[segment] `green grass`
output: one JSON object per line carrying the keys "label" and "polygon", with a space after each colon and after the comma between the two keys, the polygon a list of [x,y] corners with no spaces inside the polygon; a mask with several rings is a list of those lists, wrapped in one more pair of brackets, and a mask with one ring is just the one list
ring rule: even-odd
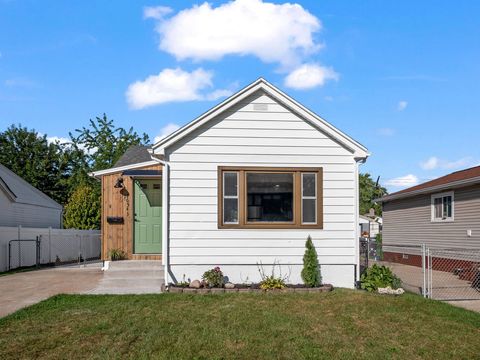
{"label": "green grass", "polygon": [[426,300],[413,294],[406,294],[400,297],[389,297],[357,291],[336,290],[330,293],[186,295],[176,294],[125,296],[105,296],[59,295],[0,319],[0,358],[103,358],[216,359],[234,358],[245,359],[320,359],[324,358],[347,359],[405,359],[469,359],[480,358],[480,314],[468,311],[443,303]]}

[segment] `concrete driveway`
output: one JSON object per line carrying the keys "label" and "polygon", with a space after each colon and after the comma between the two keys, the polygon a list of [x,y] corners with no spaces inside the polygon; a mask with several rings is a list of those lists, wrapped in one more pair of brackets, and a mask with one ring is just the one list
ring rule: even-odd
{"label": "concrete driveway", "polygon": [[101,264],[92,264],[85,267],[61,267],[13,274],[0,277],[0,317],[5,316],[22,308],[39,302],[52,296],[59,294],[78,294],[87,293],[97,287],[103,275],[101,268]]}

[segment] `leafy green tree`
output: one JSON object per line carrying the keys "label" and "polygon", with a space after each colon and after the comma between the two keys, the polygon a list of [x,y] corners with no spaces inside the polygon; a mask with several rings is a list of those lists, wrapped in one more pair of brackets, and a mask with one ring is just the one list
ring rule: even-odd
{"label": "leafy green tree", "polygon": [[375,208],[375,215],[381,216],[382,210],[381,204],[374,204],[373,200],[387,194],[387,190],[379,185],[377,186],[375,181],[371,177],[369,173],[359,174],[359,197],[360,195],[359,211],[361,215],[365,214],[369,212],[370,208]]}
{"label": "leafy green tree", "polygon": [[97,188],[87,185],[81,185],[73,192],[64,210],[64,228],[72,228],[85,230],[90,229],[98,229],[100,226],[100,216],[101,212],[100,205],[100,193]]}
{"label": "leafy green tree", "polygon": [[130,146],[137,145],[145,145],[149,143],[149,137],[144,132],[141,136],[131,128],[127,130],[121,127],[116,127],[113,120],[107,118],[105,113],[102,117],[98,117],[94,120],[90,119],[89,127],[83,127],[75,130],[76,136],[72,133],[69,134],[73,145],[76,149],[85,149],[86,153],[86,163],[91,171],[106,169],[112,167],[115,163],[125,152]]}
{"label": "leafy green tree", "polygon": [[63,205],[68,197],[68,184],[67,186],[69,163],[69,159],[63,150],[62,146],[59,142],[49,143],[46,135],[40,135],[37,131],[28,129],[19,125],[11,125],[8,129],[0,133],[0,163],[4,165],[26,181]]}
{"label": "leafy green tree", "polygon": [[320,266],[318,260],[318,256],[312,240],[309,235],[306,242],[306,250],[303,259],[303,268],[301,272],[301,276],[306,286],[311,287],[315,287],[321,285],[321,279]]}

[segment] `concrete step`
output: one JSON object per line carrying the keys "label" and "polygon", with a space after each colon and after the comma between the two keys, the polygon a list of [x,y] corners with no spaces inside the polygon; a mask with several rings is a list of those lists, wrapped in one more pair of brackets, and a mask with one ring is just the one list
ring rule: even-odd
{"label": "concrete step", "polygon": [[108,266],[108,270],[113,269],[133,269],[131,268],[140,269],[163,269],[164,267],[160,260],[122,260],[120,261],[109,261]]}
{"label": "concrete step", "polygon": [[101,286],[108,286],[128,288],[154,287],[161,287],[164,283],[164,279],[140,278],[126,278],[122,279],[110,278],[103,278],[100,283]]}
{"label": "concrete step", "polygon": [[104,276],[115,277],[159,277],[164,278],[164,268],[160,269],[156,268],[152,269],[139,268],[123,269],[116,268],[112,269],[104,270]]}
{"label": "concrete step", "polygon": [[150,287],[138,288],[132,289],[134,288],[122,288],[116,287],[118,288],[98,288],[89,292],[89,294],[102,295],[112,294],[113,295],[125,295],[152,294],[157,294],[162,292],[161,288],[154,288]]}

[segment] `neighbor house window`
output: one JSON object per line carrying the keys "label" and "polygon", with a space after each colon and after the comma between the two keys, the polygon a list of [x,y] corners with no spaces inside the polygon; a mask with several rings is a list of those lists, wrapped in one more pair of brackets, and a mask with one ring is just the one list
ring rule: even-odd
{"label": "neighbor house window", "polygon": [[453,192],[432,195],[431,201],[432,203],[431,207],[432,207],[431,211],[432,215],[432,221],[436,222],[449,221],[453,221],[454,215],[454,196]]}
{"label": "neighbor house window", "polygon": [[322,196],[322,168],[278,168],[244,167],[219,167],[219,215],[218,222],[219,227],[252,228],[322,228],[323,224],[322,211],[323,205]]}

